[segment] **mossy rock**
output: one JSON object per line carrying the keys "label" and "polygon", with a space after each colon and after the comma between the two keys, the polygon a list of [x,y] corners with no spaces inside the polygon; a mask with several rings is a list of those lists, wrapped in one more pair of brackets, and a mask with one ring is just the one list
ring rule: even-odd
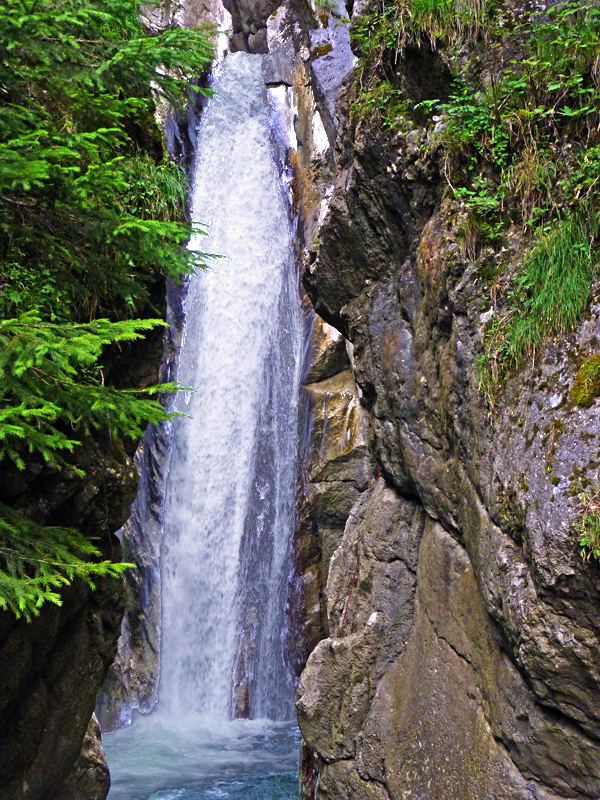
{"label": "mossy rock", "polygon": [[311,50],[311,55],[314,59],[319,58],[323,56],[332,51],[333,46],[330,42],[325,44],[316,46]]}
{"label": "mossy rock", "polygon": [[600,396],[600,353],[592,356],[584,361],[576,375],[571,388],[570,393],[571,398],[576,405],[586,408],[591,406],[595,399]]}

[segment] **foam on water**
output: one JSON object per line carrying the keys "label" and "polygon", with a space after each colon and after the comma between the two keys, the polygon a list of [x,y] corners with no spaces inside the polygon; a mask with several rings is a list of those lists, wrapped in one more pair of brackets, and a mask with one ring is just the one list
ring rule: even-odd
{"label": "foam on water", "polygon": [[190,717],[176,725],[159,714],[136,719],[132,728],[123,729],[105,737],[106,754],[114,778],[108,800],[207,800],[218,797],[245,800],[290,800],[298,796],[298,732],[294,725],[263,720],[255,721],[237,720],[216,724],[213,718]]}

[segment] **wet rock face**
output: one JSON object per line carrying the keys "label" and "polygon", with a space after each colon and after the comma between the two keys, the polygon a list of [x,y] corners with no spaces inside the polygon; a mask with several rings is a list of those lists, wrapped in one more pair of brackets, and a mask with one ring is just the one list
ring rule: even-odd
{"label": "wet rock face", "polygon": [[101,732],[97,717],[93,715],[87,729],[80,754],[69,777],[61,790],[61,800],[104,800],[110,786],[110,776],[101,739]]}
{"label": "wet rock face", "polygon": [[281,4],[281,0],[224,0],[223,4],[232,17],[233,31],[230,41],[230,47],[232,51],[242,51],[253,53],[264,54],[268,52],[267,39],[267,19]]}
{"label": "wet rock face", "polygon": [[[8,615],[2,614],[0,639],[2,670],[2,686],[0,692],[0,719],[2,748],[0,760],[0,799],[7,800],[62,798],[62,788],[66,783],[73,788],[73,781],[69,778],[79,754],[94,706],[97,690],[114,655],[122,607],[118,594],[119,584],[108,586],[99,580],[97,591],[92,595],[79,586],[64,592],[63,609],[45,606],[36,620],[28,625],[13,621]],[[73,799],[87,800],[86,796],[72,793]],[[102,781],[106,791],[97,795],[103,800],[109,787]]]}
{"label": "wet rock face", "polygon": [[368,418],[360,403],[344,340],[339,332],[317,317],[313,323],[309,346],[308,370],[300,397],[300,481],[298,497],[298,516],[293,549],[296,578],[291,600],[291,652],[296,673],[300,673],[310,652],[328,632],[325,589],[329,560],[341,541],[346,521],[355,503],[367,487],[372,470],[368,444]]}
{"label": "wet rock face", "polygon": [[[505,385],[491,418],[480,393],[474,365],[482,345],[485,318],[478,262],[468,260],[458,242],[456,208],[446,199],[435,152],[421,155],[422,130],[383,136],[349,123],[348,118],[336,145],[334,192],[316,244],[310,251],[304,283],[317,311],[352,343],[352,372],[368,422],[367,442],[382,479],[360,492],[330,563],[326,591],[328,637],[313,650],[300,682],[297,713],[305,742],[302,775],[304,798],[410,798],[478,800],[597,797],[600,791],[600,603],[597,565],[582,562],[570,528],[580,509],[579,491],[597,478],[600,433],[596,402],[589,408],[577,408],[568,394],[581,363],[596,353],[600,333],[600,309],[595,305],[578,331],[549,345]],[[389,543],[392,555],[377,555],[377,543]],[[348,114],[348,98],[337,106],[339,114]],[[518,260],[519,239],[508,257]]]}
{"label": "wet rock face", "polygon": [[[114,579],[98,579],[93,593],[78,581],[63,590],[61,608],[48,603],[41,608],[40,616],[28,624],[5,611],[0,615],[0,799],[9,800],[64,800],[62,788],[68,785],[73,799],[88,800],[87,795],[76,795],[77,779],[71,775],[93,712],[97,692],[115,654],[123,608],[122,584]],[[77,462],[86,472],[85,478],[46,469],[33,474],[23,472],[13,480],[9,473],[2,482],[2,500],[12,502],[43,523],[79,527],[86,535],[96,538],[105,558],[121,559],[120,543],[112,535],[126,518],[137,487],[137,473],[121,442],[107,438],[86,439]],[[91,770],[99,779],[98,798],[104,798],[108,787],[100,772]]]}
{"label": "wet rock face", "polygon": [[162,512],[166,474],[170,444],[170,423],[164,423],[147,430],[134,459],[140,475],[137,497],[131,508],[131,515],[121,530],[124,561],[135,564],[137,568],[124,575],[125,609],[116,656],[100,691],[96,705],[96,713],[103,732],[110,732],[131,723],[132,710],[137,709],[145,713],[151,710],[157,699],[159,670],[160,580],[159,558],[162,527]]}

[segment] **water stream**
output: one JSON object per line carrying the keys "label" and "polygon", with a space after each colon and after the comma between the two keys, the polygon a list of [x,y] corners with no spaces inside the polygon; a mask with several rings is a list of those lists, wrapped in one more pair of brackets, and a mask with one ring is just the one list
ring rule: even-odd
{"label": "water stream", "polygon": [[133,725],[104,738],[113,783],[109,800],[193,800],[212,797],[281,800],[297,796],[297,738],[293,718],[293,685],[286,663],[285,611],[295,499],[297,399],[301,335],[300,314],[290,229],[273,156],[269,101],[262,74],[262,57],[239,53],[226,57],[199,130],[193,204],[194,218],[208,224],[210,234],[189,245],[223,255],[212,270],[192,279],[186,303],[186,324],[177,379],[197,391],[181,394],[176,408],[190,416],[176,420],[167,494],[162,560],[162,625],[161,670],[158,707],[148,716],[135,715]]}

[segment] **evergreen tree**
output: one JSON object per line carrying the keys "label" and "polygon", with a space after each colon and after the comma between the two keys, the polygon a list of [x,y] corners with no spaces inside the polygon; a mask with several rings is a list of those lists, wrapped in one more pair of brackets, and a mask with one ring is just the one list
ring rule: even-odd
{"label": "evergreen tree", "polygon": [[[204,266],[203,256],[184,248],[193,228],[185,219],[186,174],[180,167],[163,160],[154,121],[155,97],[180,105],[197,89],[190,77],[203,73],[213,56],[208,31],[172,29],[148,36],[142,26],[139,4],[133,0],[4,0],[0,5],[0,468],[10,459],[22,470],[32,458],[43,458],[53,469],[76,469],[71,457],[83,434],[103,427],[118,436],[138,437],[145,424],[167,417],[155,394],[175,389],[171,384],[142,391],[117,389],[105,384],[100,361],[105,346],[137,338],[162,321],[137,317],[149,305],[150,291],[162,275],[177,277]],[[76,530],[40,526],[7,506],[0,506],[0,606],[30,617],[45,600],[60,603],[59,587],[77,576],[90,583],[95,574],[117,574],[124,566],[94,561],[99,551]]]}

